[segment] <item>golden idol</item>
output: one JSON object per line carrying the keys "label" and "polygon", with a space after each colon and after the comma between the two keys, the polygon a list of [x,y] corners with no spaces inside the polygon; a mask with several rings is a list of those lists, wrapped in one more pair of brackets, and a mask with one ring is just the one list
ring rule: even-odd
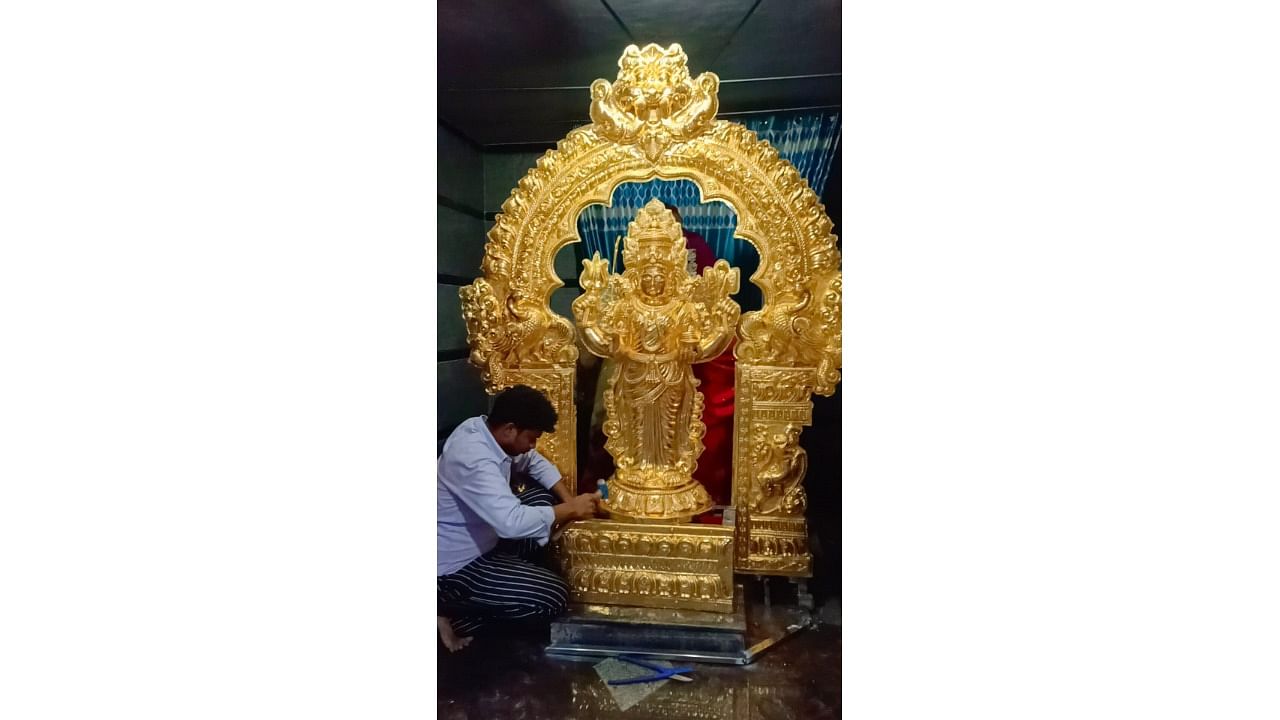
{"label": "golden idol", "polygon": [[725,350],[733,339],[741,310],[731,297],[739,288],[739,270],[720,260],[697,276],[688,274],[684,239],[679,223],[660,201],[653,199],[629,226],[622,255],[625,269],[621,274],[609,274],[607,261],[597,254],[584,262],[580,282],[584,293],[572,303],[584,347],[595,355],[613,360],[616,366],[604,395],[606,448],[615,461],[616,472],[608,482],[608,508],[615,517],[637,521],[681,522],[712,508],[710,495],[692,476],[703,447],[703,400],[691,364],[712,360]]}

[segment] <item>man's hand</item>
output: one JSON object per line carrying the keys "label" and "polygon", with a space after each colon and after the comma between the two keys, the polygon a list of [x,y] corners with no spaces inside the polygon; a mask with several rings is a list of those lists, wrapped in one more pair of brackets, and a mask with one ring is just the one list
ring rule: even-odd
{"label": "man's hand", "polygon": [[569,520],[588,519],[594,517],[599,507],[601,495],[598,491],[594,493],[581,494],[553,507],[555,514],[555,519],[557,523]]}

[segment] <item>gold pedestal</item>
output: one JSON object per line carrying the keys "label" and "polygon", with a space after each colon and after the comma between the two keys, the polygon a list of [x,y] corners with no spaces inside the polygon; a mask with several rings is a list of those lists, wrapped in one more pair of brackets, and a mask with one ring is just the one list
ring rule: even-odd
{"label": "gold pedestal", "polygon": [[638,523],[610,520],[588,520],[570,523],[554,540],[554,549],[574,602],[694,610],[729,613],[734,610],[734,526]]}
{"label": "gold pedestal", "polygon": [[690,476],[674,479],[664,478],[648,482],[629,482],[626,476],[619,474],[611,478],[608,484],[610,501],[605,502],[611,517],[626,522],[667,525],[688,523],[694,516],[709,511],[714,505],[706,489]]}

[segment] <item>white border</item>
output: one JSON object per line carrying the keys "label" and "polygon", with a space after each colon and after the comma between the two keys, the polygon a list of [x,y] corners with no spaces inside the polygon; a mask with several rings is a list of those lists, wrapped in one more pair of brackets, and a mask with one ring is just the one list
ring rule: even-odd
{"label": "white border", "polygon": [[[847,3],[843,233],[845,268],[845,704],[858,717],[1275,717],[1278,708],[1277,467],[1277,259],[1280,145],[1272,3],[1158,4],[1120,1],[1047,5],[1020,3]],[[169,3],[8,3],[0,13],[0,358],[0,572],[5,588],[0,630],[0,717],[415,717],[431,713],[430,464],[433,456],[434,8],[412,3],[339,6],[267,1],[179,7]]]}

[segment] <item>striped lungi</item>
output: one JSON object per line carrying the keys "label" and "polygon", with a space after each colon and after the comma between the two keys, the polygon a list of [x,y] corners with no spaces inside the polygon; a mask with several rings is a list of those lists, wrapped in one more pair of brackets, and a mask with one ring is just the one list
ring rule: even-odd
{"label": "striped lungi", "polygon": [[[531,539],[517,540],[503,540],[494,549],[455,572],[437,578],[439,612],[449,617],[456,633],[461,636],[472,635],[499,620],[548,621],[560,615],[568,605],[568,586],[558,574],[534,561],[545,549]],[[515,495],[525,505],[551,507],[554,503],[553,494],[535,483],[530,483]]]}

